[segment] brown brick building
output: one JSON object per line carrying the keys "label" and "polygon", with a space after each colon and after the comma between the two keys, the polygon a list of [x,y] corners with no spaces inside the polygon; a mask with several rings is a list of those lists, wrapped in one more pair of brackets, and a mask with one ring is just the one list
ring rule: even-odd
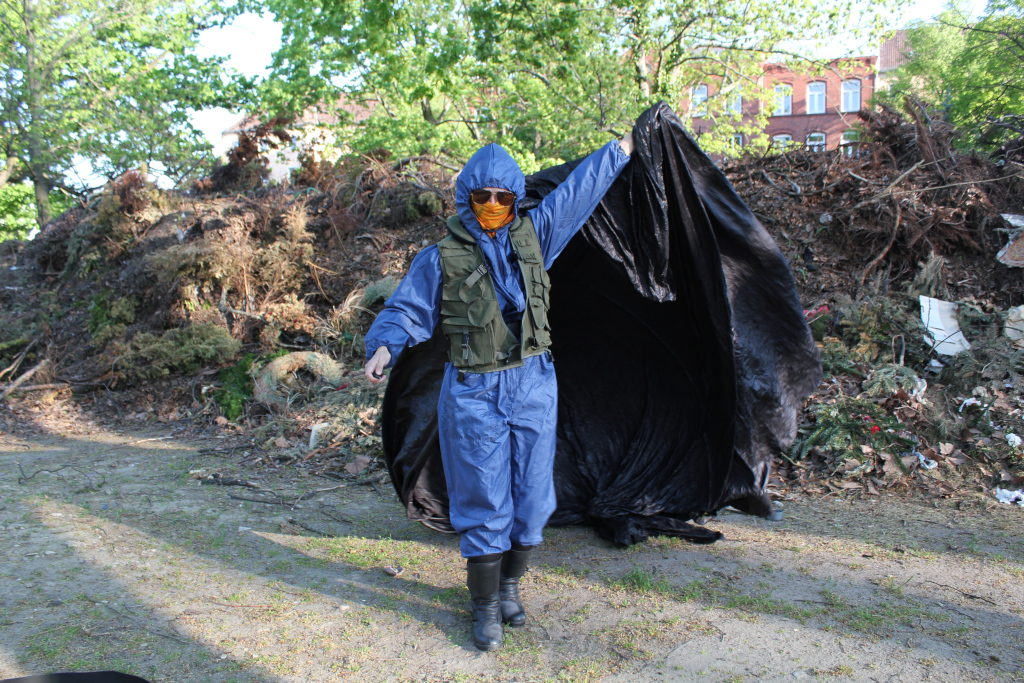
{"label": "brown brick building", "polygon": [[[764,131],[774,145],[805,144],[816,149],[830,150],[857,140],[857,112],[868,105],[875,92],[875,73],[876,59],[873,55],[833,61],[822,74],[808,75],[797,73],[783,65],[769,64],[765,66],[760,85],[768,92],[775,92],[775,102],[746,101],[734,99],[732,105],[742,112],[744,121],[748,121],[759,113],[761,107],[770,107],[768,123]],[[690,105],[698,113],[692,114],[692,126],[695,134],[707,131],[715,124],[699,114],[700,102],[708,97],[708,85],[694,87]],[[736,144],[744,145],[749,141],[737,134]]]}

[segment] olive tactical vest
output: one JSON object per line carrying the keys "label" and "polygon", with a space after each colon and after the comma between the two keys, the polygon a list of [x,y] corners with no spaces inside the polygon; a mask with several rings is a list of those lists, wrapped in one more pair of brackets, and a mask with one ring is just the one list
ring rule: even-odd
{"label": "olive tactical vest", "polygon": [[460,380],[465,371],[480,373],[497,371],[521,365],[526,357],[541,354],[551,346],[551,339],[547,316],[549,305],[550,280],[545,270],[539,241],[530,217],[518,217],[508,226],[509,236],[518,259],[525,287],[526,305],[521,328],[521,341],[515,337],[503,320],[493,281],[482,252],[475,239],[462,224],[458,216],[451,216],[446,223],[451,235],[438,243],[442,276],[442,289],[440,319],[443,331],[450,341],[449,359],[460,371]]}

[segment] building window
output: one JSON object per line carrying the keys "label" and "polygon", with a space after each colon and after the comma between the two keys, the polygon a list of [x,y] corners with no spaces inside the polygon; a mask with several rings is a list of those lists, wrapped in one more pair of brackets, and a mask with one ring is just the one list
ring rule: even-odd
{"label": "building window", "polygon": [[861,81],[856,79],[844,81],[842,86],[841,112],[858,112],[861,108]]}
{"label": "building window", "polygon": [[809,150],[813,152],[824,152],[826,145],[826,137],[824,133],[818,132],[807,134],[805,142]]}
{"label": "building window", "polygon": [[743,100],[741,92],[737,89],[734,93],[729,96],[726,106],[727,111],[736,115],[737,116],[742,116],[743,112]]}
{"label": "building window", "polygon": [[791,135],[787,134],[774,135],[772,139],[772,147],[783,151],[793,143],[793,139]]}
{"label": "building window", "polygon": [[806,108],[807,114],[821,114],[825,113],[825,101],[826,87],[824,82],[810,82],[807,87]]}
{"label": "building window", "polygon": [[697,117],[702,117],[707,115],[707,108],[706,104],[708,97],[708,87],[705,83],[692,88],[691,97],[691,108],[692,116]]}
{"label": "building window", "polygon": [[732,135],[732,147],[735,149],[739,149],[743,147],[743,135],[739,133]]}
{"label": "building window", "polygon": [[858,156],[859,152],[860,132],[857,130],[851,129],[843,132],[841,138],[840,144],[845,156],[849,157]]}
{"label": "building window", "polygon": [[776,101],[775,108],[773,115],[777,116],[792,115],[792,86],[785,84],[777,84],[774,88]]}

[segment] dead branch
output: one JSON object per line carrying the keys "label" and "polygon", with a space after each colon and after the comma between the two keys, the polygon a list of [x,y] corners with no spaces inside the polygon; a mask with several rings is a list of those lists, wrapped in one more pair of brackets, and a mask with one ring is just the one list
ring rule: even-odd
{"label": "dead branch", "polygon": [[287,506],[289,505],[285,499],[278,494],[269,492],[265,492],[271,495],[277,496],[278,500],[268,500],[264,498],[257,498],[239,495],[237,494],[229,494],[229,498],[235,500],[260,503],[266,504]]}
{"label": "dead branch", "polygon": [[0,378],[2,378],[9,373],[16,372],[21,363],[34,346],[40,341],[41,337],[37,337],[30,342],[28,346],[20,352],[11,365],[0,372]]}
{"label": "dead branch", "polygon": [[296,525],[304,529],[328,538],[336,538],[336,535],[316,528],[296,518],[288,518],[288,522]]}
{"label": "dead branch", "polygon": [[894,244],[898,234],[901,222],[902,214],[902,210],[898,201],[893,200],[896,207],[896,218],[892,233],[888,242],[884,248],[865,268],[859,277],[857,289],[859,291],[863,286],[867,276],[882,260],[889,252]]}
{"label": "dead branch", "polygon": [[17,463],[20,474],[18,481],[19,484],[25,484],[39,474],[44,472],[54,474],[66,469],[70,469],[86,477],[89,482],[89,489],[97,490],[105,484],[105,477],[101,474],[97,472],[92,472],[100,476],[100,482],[97,484],[93,484],[91,474],[87,471],[71,465],[67,465],[54,469],[40,469],[34,472],[30,475],[26,475],[21,463]]}
{"label": "dead branch", "polygon": [[761,174],[766,180],[770,184],[778,190],[789,196],[796,197],[802,196],[803,193],[800,187],[787,178],[786,181],[795,188],[795,192],[793,191],[787,190],[781,187],[772,180],[765,170],[761,169]]}
{"label": "dead branch", "polygon": [[48,359],[44,359],[34,367],[22,375],[7,387],[1,395],[0,393],[0,398],[5,398],[22,384],[33,376],[38,371],[47,367],[49,363]]}
{"label": "dead branch", "polygon": [[133,617],[125,613],[120,612],[104,602],[95,599],[87,595],[83,594],[86,599],[95,604],[105,607],[117,615],[132,622],[138,628],[157,636],[173,640],[180,643],[187,644],[190,642],[179,637],[154,630],[143,625]]}
{"label": "dead branch", "polygon": [[981,600],[993,605],[997,605],[996,602],[986,597],[966,592],[960,589],[944,584],[929,580],[927,580],[923,583],[929,583],[955,591],[970,599]]}
{"label": "dead branch", "polygon": [[856,211],[867,205],[881,200],[890,195],[892,190],[896,186],[912,173],[918,169],[925,162],[922,160],[903,173],[892,183],[884,190],[873,196],[858,203],[850,212]]}
{"label": "dead branch", "polygon": [[69,384],[61,382],[62,383],[56,383],[24,386],[9,390],[11,393],[18,392],[27,392],[43,390],[54,390],[66,388],[70,386]]}

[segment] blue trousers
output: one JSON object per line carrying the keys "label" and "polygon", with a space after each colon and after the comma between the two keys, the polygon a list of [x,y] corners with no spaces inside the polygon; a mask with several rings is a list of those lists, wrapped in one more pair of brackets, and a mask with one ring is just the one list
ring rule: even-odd
{"label": "blue trousers", "polygon": [[448,363],[438,405],[440,443],[449,496],[449,514],[452,525],[461,536],[461,553],[466,558],[509,550],[512,542],[522,545],[538,545],[542,540],[542,530],[556,506],[553,476],[557,413],[557,386],[554,367],[548,354],[529,357],[523,366],[487,373],[466,373],[463,382],[458,382],[458,370]]}

